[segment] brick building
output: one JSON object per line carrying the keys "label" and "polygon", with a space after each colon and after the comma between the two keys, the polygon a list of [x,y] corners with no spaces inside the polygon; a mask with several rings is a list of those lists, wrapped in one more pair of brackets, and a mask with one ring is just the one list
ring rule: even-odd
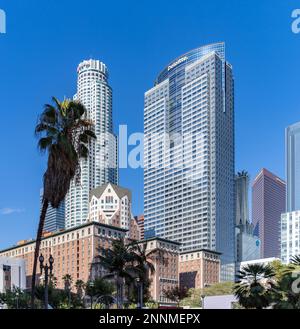
{"label": "brick building", "polygon": [[[94,258],[99,252],[99,248],[108,248],[111,246],[113,239],[125,238],[126,230],[99,223],[89,223],[56,233],[48,233],[44,234],[41,245],[41,252],[45,259],[46,263],[51,253],[54,258],[54,265],[53,274],[57,279],[57,287],[63,289],[64,285],[62,278],[66,273],[71,275],[74,283],[79,279],[86,282],[97,275],[101,275],[101,273],[94,273],[92,266]],[[29,288],[31,284],[31,276],[33,265],[35,242],[34,240],[29,241],[23,240],[13,247],[0,251],[0,256],[19,258],[25,259],[27,284],[25,285]]]}
{"label": "brick building", "polygon": [[179,279],[181,287],[201,289],[207,286],[220,282],[220,264],[221,266],[220,257],[220,253],[213,251],[202,249],[187,253],[181,253],[179,257]]}

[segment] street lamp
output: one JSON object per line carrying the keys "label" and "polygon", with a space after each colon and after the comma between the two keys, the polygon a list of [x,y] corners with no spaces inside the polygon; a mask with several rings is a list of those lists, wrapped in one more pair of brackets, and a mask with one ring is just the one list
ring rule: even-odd
{"label": "street lamp", "polygon": [[54,259],[51,254],[50,256],[48,262],[49,260],[49,266],[46,262],[46,265],[44,265],[44,256],[41,254],[39,258],[41,275],[42,274],[44,269],[45,277],[45,295],[44,297],[45,309],[48,309],[48,287],[49,275],[52,276],[53,267]]}
{"label": "street lamp", "polygon": [[206,304],[204,304],[205,298],[206,296],[202,294],[201,296],[202,308],[203,309],[204,309],[204,305]]}
{"label": "street lamp", "polygon": [[16,309],[19,309],[19,292],[17,291],[15,295],[16,295]]}
{"label": "street lamp", "polygon": [[137,278],[136,278],[138,290],[138,300],[137,307],[138,309],[142,309],[143,307],[143,283],[139,277]]}

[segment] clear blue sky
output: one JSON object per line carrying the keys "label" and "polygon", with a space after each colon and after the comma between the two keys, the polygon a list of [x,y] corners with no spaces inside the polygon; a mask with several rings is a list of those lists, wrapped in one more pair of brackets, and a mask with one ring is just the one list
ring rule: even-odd
{"label": "clear blue sky", "polygon": [[[300,36],[291,32],[291,10],[300,7],[300,0],[223,0],[149,1],[139,0],[135,1],[63,0],[58,1],[38,0],[0,0],[0,7],[7,13],[7,35],[0,34],[0,103],[1,123],[0,136],[1,150],[0,173],[0,248],[7,247],[19,240],[35,236],[39,212],[39,190],[42,185],[42,177],[45,167],[45,158],[38,153],[33,132],[37,117],[45,103],[50,101],[52,95],[59,97],[72,96],[76,89],[76,66],[82,60],[92,57],[104,61],[110,69],[110,83],[114,91],[114,122],[116,127],[120,124],[128,124],[130,132],[143,131],[143,93],[153,86],[153,82],[160,70],[173,59],[191,49],[211,42],[226,41],[227,58],[234,66],[236,107],[236,170],[246,169],[254,177],[261,168],[265,167],[284,178],[284,130],[286,126],[300,120]],[[133,190],[133,206],[135,215],[143,212],[143,181],[142,170],[120,170],[120,184]]]}

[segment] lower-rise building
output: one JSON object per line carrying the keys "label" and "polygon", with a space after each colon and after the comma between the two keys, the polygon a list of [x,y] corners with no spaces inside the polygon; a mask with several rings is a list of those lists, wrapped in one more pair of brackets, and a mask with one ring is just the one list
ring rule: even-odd
{"label": "lower-rise building", "polygon": [[164,291],[175,288],[179,286],[178,273],[178,260],[180,244],[176,242],[157,237],[154,237],[149,239],[141,241],[141,245],[145,245],[146,254],[151,255],[149,258],[154,265],[155,271],[153,274],[150,274],[150,294],[152,299],[157,302],[162,303],[171,303],[165,296]]}
{"label": "lower-rise building", "polygon": [[213,251],[204,249],[200,249],[192,252],[185,253],[181,253],[179,259],[179,278],[181,287],[190,289],[191,288],[202,289],[210,285],[220,282],[220,270],[221,268],[220,253]]}
{"label": "lower-rise building", "polygon": [[[54,258],[53,275],[57,280],[57,287],[63,289],[64,285],[63,275],[70,274],[75,283],[79,278],[85,282],[103,274],[95,270],[93,266],[95,257],[99,254],[100,250],[110,248],[113,240],[114,239],[125,238],[126,230],[99,223],[88,223],[61,232],[44,234],[41,244],[41,252],[45,259],[46,263],[51,254]],[[25,271],[27,280],[26,287],[30,289],[31,283],[31,275],[33,266],[35,243],[34,239],[31,241],[23,241],[16,246],[0,251],[0,256],[16,258],[25,260]]]}
{"label": "lower-rise building", "polygon": [[281,219],[281,241],[280,239],[281,247],[281,261],[286,264],[288,264],[293,256],[300,256],[300,209],[299,211],[295,211],[282,214]]}
{"label": "lower-rise building", "polygon": [[256,237],[253,233],[253,225],[252,225],[248,223],[245,225],[240,225],[236,226],[236,261],[239,263],[243,261],[248,261],[258,259],[262,258],[261,257],[261,245],[260,240],[257,235]]}
{"label": "lower-rise building", "polygon": [[[54,257],[53,271],[53,275],[57,280],[57,288],[64,289],[64,283],[63,276],[67,274],[71,275],[74,284],[77,280],[89,281],[107,274],[106,270],[99,264],[98,256],[107,249],[111,248],[113,240],[120,239],[127,241],[127,230],[97,222],[90,222],[61,232],[49,233],[44,233],[41,244],[40,252],[44,257],[46,263],[51,255]],[[150,274],[150,293],[152,300],[162,303],[169,302],[164,296],[164,291],[178,286],[178,267],[179,243],[157,238],[139,241],[155,267],[155,272]],[[10,259],[10,264],[23,264],[24,270],[24,279],[20,287],[25,288],[30,288],[31,284],[31,277],[33,265],[35,244],[35,240],[23,240],[13,247],[0,251],[0,267],[1,265],[1,259]],[[15,274],[9,277],[8,273],[16,273],[8,271],[9,267],[5,267],[7,273],[5,287],[13,286],[11,282],[15,282]]]}
{"label": "lower-rise building", "polygon": [[249,265],[257,264],[264,265],[269,265],[276,261],[280,261],[280,259],[276,257],[271,257],[269,258],[265,258],[259,259],[248,261],[241,262],[237,264],[239,271],[243,269],[245,267]]}
{"label": "lower-rise building", "polygon": [[8,290],[12,290],[13,288],[26,289],[25,261],[22,259],[18,259],[7,257],[0,256],[0,294]]}

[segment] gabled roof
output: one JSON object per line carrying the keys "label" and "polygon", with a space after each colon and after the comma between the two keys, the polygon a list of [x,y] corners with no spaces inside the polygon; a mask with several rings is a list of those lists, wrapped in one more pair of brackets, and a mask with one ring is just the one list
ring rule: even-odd
{"label": "gabled roof", "polygon": [[96,198],[100,198],[108,186],[112,186],[111,187],[115,192],[118,196],[119,198],[123,198],[124,196],[128,196],[128,197],[131,202],[131,196],[132,198],[131,192],[129,189],[123,188],[117,185],[111,183],[107,183],[103,185],[91,190],[89,199],[91,202],[92,197],[95,196]]}

